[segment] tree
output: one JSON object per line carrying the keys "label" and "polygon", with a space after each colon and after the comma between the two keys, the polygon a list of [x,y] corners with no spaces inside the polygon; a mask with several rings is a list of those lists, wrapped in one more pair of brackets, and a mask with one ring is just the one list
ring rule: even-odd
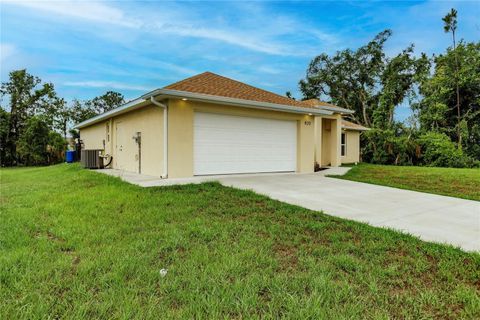
{"label": "tree", "polygon": [[62,98],[59,99],[58,98],[55,104],[56,104],[56,113],[54,119],[54,127],[58,130],[63,134],[64,139],[66,139],[67,135],[68,127],[69,122],[72,120],[72,109],[68,107],[66,101]]}
{"label": "tree", "polygon": [[285,95],[287,95],[285,96],[291,99],[295,100],[295,99],[290,91],[286,91]]}
{"label": "tree", "polygon": [[26,121],[24,130],[22,132],[19,138],[17,148],[19,160],[26,165],[40,165],[47,164],[47,148],[49,140],[49,136],[50,130],[46,122],[39,117],[33,116]]}
{"label": "tree", "polygon": [[120,93],[112,91],[105,92],[105,94],[83,102],[77,99],[73,100],[70,110],[71,117],[73,122],[77,124],[82,122],[97,115],[111,110],[120,106],[125,103],[124,96]]}
{"label": "tree", "polygon": [[32,116],[49,108],[47,101],[55,98],[55,93],[53,85],[48,83],[42,84],[40,78],[31,75],[24,69],[10,72],[9,77],[9,81],[1,84],[0,91],[2,98],[8,96],[10,113],[9,122],[9,127],[5,146],[10,156],[9,162],[4,164],[17,164],[17,142],[28,119]]}
{"label": "tree", "polygon": [[[461,41],[455,49],[449,48],[446,53],[435,57],[433,74],[420,83],[419,90],[422,99],[411,106],[418,113],[421,131],[433,131],[446,134],[451,140],[461,143],[465,153],[474,158],[480,160],[480,42],[474,43],[465,43]],[[455,108],[457,85],[461,97],[462,107],[458,116],[459,109]],[[455,61],[459,62],[457,71]]]}
{"label": "tree", "polygon": [[112,91],[109,91],[104,94],[98,97],[93,98],[93,99],[86,102],[87,108],[92,109],[96,114],[100,114],[111,110],[125,103],[124,96],[120,93]]}
{"label": "tree", "polygon": [[74,123],[77,124],[82,122],[97,115],[97,113],[91,108],[77,99],[72,100],[71,111],[71,118]]}
{"label": "tree", "polygon": [[446,33],[450,32],[452,33],[453,47],[455,62],[455,71],[456,93],[457,120],[457,128],[458,148],[462,148],[462,136],[460,133],[461,128],[460,127],[461,120],[460,117],[460,94],[458,82],[458,71],[459,67],[458,64],[458,60],[456,52],[456,43],[455,34],[457,27],[457,11],[452,8],[450,12],[442,19],[444,23],[444,30]]}
{"label": "tree", "polygon": [[19,161],[26,165],[45,165],[55,163],[57,163],[63,159],[63,152],[65,151],[66,141],[59,133],[51,130],[47,122],[40,116],[31,116],[26,122],[25,127],[20,136],[17,144]]}
{"label": "tree", "polygon": [[422,53],[419,59],[413,56],[413,45],[412,45],[393,58],[386,61],[385,66],[380,77],[381,90],[378,95],[378,105],[374,107],[372,118],[372,123],[373,127],[385,129],[391,127],[394,122],[394,115],[395,107],[402,103],[407,97],[411,97],[415,95],[413,88],[415,84],[424,79],[428,72],[430,65],[429,60],[426,55]]}
{"label": "tree", "polygon": [[9,129],[10,118],[10,114],[2,108],[0,108],[0,166],[4,166],[5,164],[9,164],[11,161],[11,159],[9,151],[7,148],[7,140]]}
{"label": "tree", "polygon": [[347,49],[339,52],[332,56],[323,53],[312,60],[307,70],[306,78],[300,81],[300,87],[305,99],[325,97],[333,103],[341,107],[356,111],[352,119],[366,126],[390,127],[393,123],[394,108],[403,101],[413,91],[414,85],[422,75],[428,71],[429,60],[424,54],[419,58],[414,58],[412,45],[393,58],[388,58],[384,52],[384,45],[393,32],[385,30],[377,35],[372,41],[356,50]]}

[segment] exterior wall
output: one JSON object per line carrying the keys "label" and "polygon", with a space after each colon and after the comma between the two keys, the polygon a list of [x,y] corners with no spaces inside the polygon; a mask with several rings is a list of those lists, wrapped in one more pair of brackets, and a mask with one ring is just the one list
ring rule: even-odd
{"label": "exterior wall", "polygon": [[331,120],[327,119],[322,119],[323,126],[322,124],[323,131],[322,129],[321,144],[322,155],[321,162],[321,166],[327,166],[331,165]]}
{"label": "exterior wall", "polygon": [[343,163],[352,163],[359,162],[360,158],[360,131],[346,130],[342,132],[346,134],[346,155],[341,157],[342,164]]}
{"label": "exterior wall", "polygon": [[315,122],[315,161],[321,166],[337,166],[341,165],[341,150],[340,146],[341,132],[341,115],[333,115],[331,116],[316,117]]}
{"label": "exterior wall", "polygon": [[332,124],[331,133],[331,166],[340,166],[341,164],[341,115],[337,114],[339,115],[335,115],[334,120],[330,123]]}
{"label": "exterior wall", "polygon": [[194,112],[209,112],[242,116],[261,117],[272,119],[289,120],[296,120],[298,125],[297,138],[297,172],[313,172],[314,166],[314,120],[313,116],[281,112],[236,107],[190,101],[176,100],[171,99],[168,104],[169,106],[169,118],[168,131],[169,141],[168,164],[168,174],[170,178],[189,177],[193,176],[193,142],[194,144],[193,130]]}
{"label": "exterior wall", "polygon": [[85,128],[80,129],[80,139],[83,141],[85,149],[104,149],[104,140],[106,144],[107,139],[106,134],[106,124],[108,123],[108,119],[107,121],[101,122]]}
{"label": "exterior wall", "polygon": [[322,127],[323,118],[318,116],[316,116],[314,120],[315,142],[315,161],[318,165],[322,166],[322,155],[323,157],[322,148],[322,139],[323,125]]}
{"label": "exterior wall", "polygon": [[[113,118],[113,130],[114,134],[113,145],[113,164],[114,168],[135,172],[139,172],[139,150],[138,145],[133,138],[137,132],[141,132],[141,173],[147,175],[160,177],[163,173],[163,109],[157,106],[151,105]],[[119,151],[121,143],[124,151]]]}
{"label": "exterior wall", "polygon": [[[134,172],[138,172],[139,168],[139,160],[141,159],[141,173],[146,175],[159,176],[163,175],[163,108],[151,105],[138,110],[132,111],[118,116],[103,122],[84,128],[80,128],[80,135],[86,149],[104,149],[105,153],[113,155],[113,168]],[[137,132],[141,132],[141,157],[139,155],[139,149],[133,137]],[[107,136],[107,123],[108,127],[109,136]],[[123,151],[120,152],[120,144]],[[105,139],[105,146],[102,144]]]}
{"label": "exterior wall", "polygon": [[[171,99],[168,103],[168,177],[172,178],[187,177],[193,176],[193,130],[194,112],[206,112],[284,120],[297,120],[297,172],[313,172],[315,156],[315,130],[314,117],[306,115],[282,112],[235,107],[190,101]],[[163,108],[151,105],[143,108],[123,114],[103,122],[79,130],[86,149],[98,148],[104,150],[103,141],[106,140],[105,151],[113,156],[113,168],[134,172],[138,172],[139,157],[138,147],[133,138],[136,132],[141,132],[142,145],[141,160],[141,173],[146,175],[159,176],[163,175]],[[107,142],[107,123],[109,130],[110,138]],[[118,149],[122,146],[122,152]]]}

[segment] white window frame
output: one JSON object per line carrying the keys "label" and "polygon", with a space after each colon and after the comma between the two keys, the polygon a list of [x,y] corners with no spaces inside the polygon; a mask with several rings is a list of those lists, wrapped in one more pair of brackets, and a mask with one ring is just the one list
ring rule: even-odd
{"label": "white window frame", "polygon": [[342,132],[341,135],[341,156],[346,156],[347,154],[347,141],[346,132]]}

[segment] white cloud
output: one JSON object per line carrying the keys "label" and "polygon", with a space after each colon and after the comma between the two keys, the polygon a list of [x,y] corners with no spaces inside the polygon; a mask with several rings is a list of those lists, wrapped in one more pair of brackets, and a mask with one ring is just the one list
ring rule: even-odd
{"label": "white cloud", "polygon": [[125,83],[110,81],[76,81],[72,82],[66,82],[62,85],[76,87],[100,88],[106,88],[122,90],[127,90],[150,91],[156,88],[147,86],[130,85]]}
{"label": "white cloud", "polygon": [[132,19],[126,16],[122,10],[112,7],[100,2],[86,1],[79,1],[67,0],[63,1],[27,0],[2,0],[1,3],[24,7],[31,9],[38,10],[63,16],[105,23],[128,27],[137,27],[140,25],[140,21]]}
{"label": "white cloud", "polygon": [[168,33],[180,36],[206,39],[215,40],[249,49],[254,51],[277,55],[291,55],[295,53],[290,50],[286,50],[286,48],[281,45],[259,39],[245,34],[232,31],[223,30],[182,25],[157,25],[157,27],[154,31],[162,33]]}
{"label": "white cloud", "polygon": [[5,43],[0,43],[0,62],[3,64],[7,59],[15,54],[16,50],[15,46],[11,44]]}
{"label": "white cloud", "polygon": [[278,67],[265,65],[263,65],[259,67],[256,69],[260,72],[275,75],[281,74],[284,70]]}
{"label": "white cloud", "polygon": [[[49,18],[65,17],[128,28],[153,34],[167,34],[182,37],[187,37],[217,41],[254,51],[273,55],[286,56],[311,56],[310,42],[303,43],[300,51],[297,45],[293,45],[282,39],[285,35],[298,37],[298,35],[308,36],[328,45],[337,40],[334,36],[311,27],[304,21],[299,21],[289,16],[273,15],[259,5],[237,5],[237,10],[243,10],[242,21],[234,21],[235,27],[226,26],[221,15],[217,19],[210,15],[206,17],[196,12],[187,6],[173,9],[163,2],[160,12],[144,11],[139,7],[127,13],[119,7],[115,7],[110,3],[102,2],[69,0],[61,1],[30,0],[26,1],[0,0],[3,3],[35,10],[35,15],[41,12],[49,14]],[[119,34],[125,37],[124,31],[117,31],[112,35],[113,39]],[[223,21],[216,27],[212,21]]]}

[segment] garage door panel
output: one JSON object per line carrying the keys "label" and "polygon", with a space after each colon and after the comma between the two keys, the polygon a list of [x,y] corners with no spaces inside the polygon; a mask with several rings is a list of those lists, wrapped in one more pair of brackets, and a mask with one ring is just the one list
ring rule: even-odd
{"label": "garage door panel", "polygon": [[297,140],[296,135],[297,126],[296,121],[287,121],[216,114],[204,113],[195,113],[194,126],[194,175],[266,172],[296,171]]}

